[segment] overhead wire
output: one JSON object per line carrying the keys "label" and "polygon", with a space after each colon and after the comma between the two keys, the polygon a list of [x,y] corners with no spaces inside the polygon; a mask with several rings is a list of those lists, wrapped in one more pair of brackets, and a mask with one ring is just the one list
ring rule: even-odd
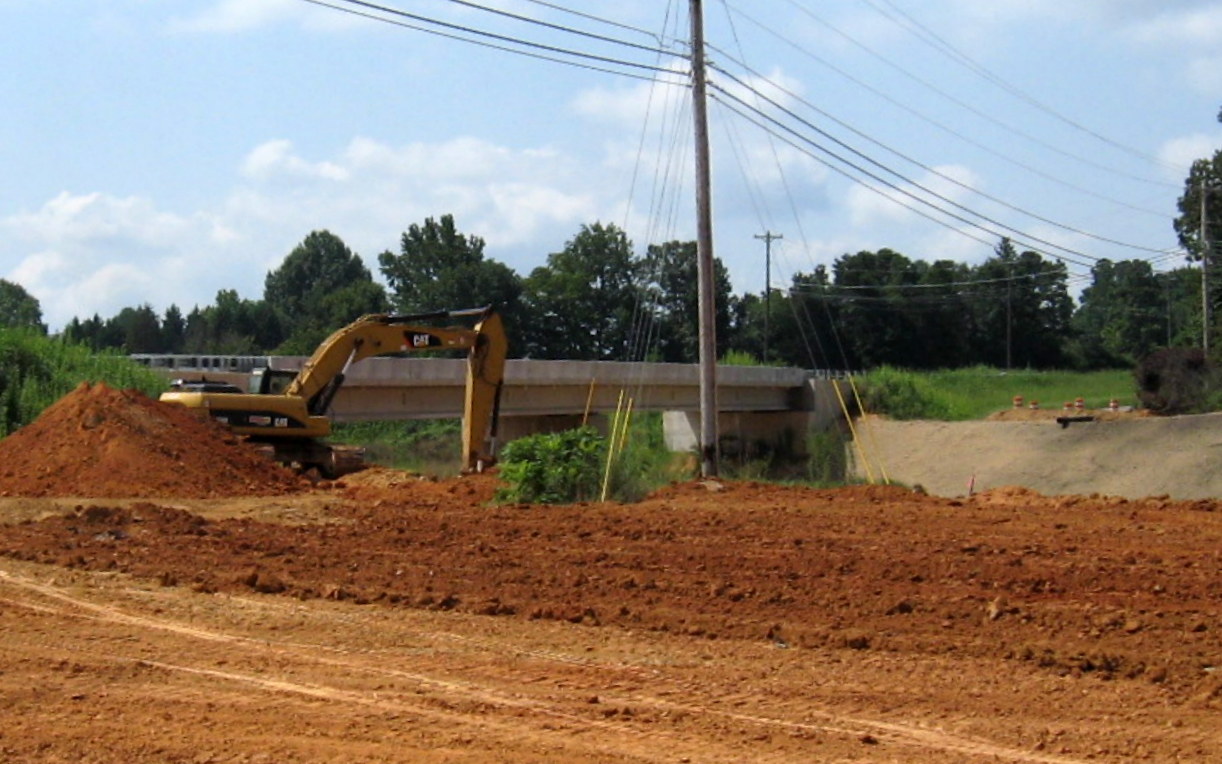
{"label": "overhead wire", "polygon": [[[654,39],[660,47],[664,46],[667,38],[652,31],[570,8],[543,0],[523,0],[537,6],[546,8],[624,30],[634,32]],[[686,40],[675,37],[674,42],[681,45],[686,44]]]}
{"label": "overhead wire", "polygon": [[863,89],[922,122],[1002,161],[1020,170],[1077,193],[1104,201],[1133,211],[1159,218],[1166,218],[1166,213],[1142,207],[1107,195],[1094,189],[1080,185],[1042,170],[1030,163],[1015,158],[967,135],[961,131],[904,103],[833,63],[817,55],[807,47],[801,45],[749,16],[743,15],[744,19],[768,35],[789,47],[797,53],[832,71],[857,87]]}
{"label": "overhead wire", "polygon": [[[550,22],[473,2],[469,0],[444,0],[449,3],[473,9],[521,22],[553,30],[602,42],[606,42],[652,53],[662,53],[662,41],[658,39],[658,46],[651,47],[571,27]],[[342,0],[358,5],[374,5],[363,0]]]}
{"label": "overhead wire", "polygon": [[[556,46],[449,22],[361,0],[301,0],[310,4],[408,29],[532,58],[596,71],[642,79],[673,71],[664,67]],[[657,49],[661,54],[672,55],[676,53]],[[463,36],[465,34],[485,38],[481,40]],[[623,67],[628,70],[608,68],[613,66]]]}
{"label": "overhead wire", "polygon": [[874,0],[860,0],[880,14],[913,33],[919,39],[992,84],[1019,100],[1072,128],[1111,147],[1153,164],[1182,173],[1187,171],[1187,167],[1178,166],[1113,139],[1062,113],[1004,79],[965,53],[910,14],[897,6],[892,0],[880,0],[904,21],[897,21],[894,16],[881,9]]}
{"label": "overhead wire", "polygon": [[[814,150],[817,154],[792,141],[786,142],[846,178],[927,218],[958,231],[933,215],[889,196],[876,186],[871,185],[834,163],[834,161],[912,201],[946,217],[988,234],[995,238],[1006,238],[1007,234],[984,225],[981,221],[1017,235],[1014,240],[1036,251],[1060,250],[1062,254],[1053,255],[1084,267],[1090,266],[1078,259],[1097,260],[1094,256],[1023,232],[1012,226],[970,209],[866,156],[800,118],[799,122],[821,134],[880,170],[892,175],[937,200],[961,211],[948,209],[901,186],[821,145],[774,117],[757,110],[725,88],[710,82],[710,88],[717,100],[725,102],[718,94],[755,114],[753,118],[731,104],[725,105],[741,117],[752,122],[762,129],[772,130],[759,119],[793,136],[795,140]],[[1036,242],[1045,246],[1040,248],[1029,242]],[[826,160],[820,154],[832,158]]]}
{"label": "overhead wire", "polygon": [[[1162,255],[1167,250],[1126,242],[1090,232],[1052,219],[1012,203],[961,181],[953,176],[910,156],[871,136],[829,113],[779,83],[756,71],[739,61],[734,61],[753,76],[855,135],[926,172],[957,187],[988,200],[1005,208],[1067,232],[1120,247]],[[774,100],[762,94],[757,87],[746,82],[721,67],[714,65],[714,69],[728,77],[737,84],[753,92],[755,96],[782,110],[794,119],[800,119],[795,113],[786,109]],[[825,136],[848,148],[846,144],[808,122],[802,121]],[[864,158],[864,154],[853,151]],[[882,165],[871,160],[873,164]]]}
{"label": "overhead wire", "polygon": [[783,0],[797,11],[905,78],[940,96],[951,103],[1002,130],[1070,160],[1109,174],[1146,184],[1175,189],[1173,184],[1127,173],[1110,166],[1092,161],[1074,152],[1068,151],[1021,130],[974,106],[914,73],[911,68],[899,65],[817,15],[797,0]]}
{"label": "overhead wire", "polygon": [[[797,206],[796,200],[789,183],[788,175],[782,162],[774,138],[770,133],[766,133],[772,159],[789,205],[789,211],[805,248],[807,241],[806,234]],[[815,354],[815,349],[829,366],[831,356],[827,354],[816,331],[807,332],[806,325],[795,312],[795,325],[798,329],[803,346],[813,366],[818,367],[818,359]],[[745,60],[746,56],[729,4],[722,0],[721,5],[724,10],[727,23],[741,60]],[[771,220],[767,220],[757,211],[757,216],[767,232],[774,228]],[[745,184],[748,188],[755,188],[747,177],[745,166],[740,163],[740,170],[744,176]],[[765,287],[767,297],[771,292],[771,284],[767,283]],[[736,125],[735,120],[724,120],[726,125]],[[730,129],[732,136],[737,134]]]}

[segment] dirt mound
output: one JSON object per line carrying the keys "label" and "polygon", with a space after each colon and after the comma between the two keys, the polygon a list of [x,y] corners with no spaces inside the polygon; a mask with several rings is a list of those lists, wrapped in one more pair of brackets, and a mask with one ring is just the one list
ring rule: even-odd
{"label": "dirt mound", "polygon": [[170,496],[184,498],[203,498],[281,494],[302,489],[302,480],[252,449],[221,425],[200,417],[180,406],[153,401],[137,391],[119,391],[102,384],[83,384],[48,408],[35,421],[0,441],[0,494],[12,496],[85,496],[103,498]]}

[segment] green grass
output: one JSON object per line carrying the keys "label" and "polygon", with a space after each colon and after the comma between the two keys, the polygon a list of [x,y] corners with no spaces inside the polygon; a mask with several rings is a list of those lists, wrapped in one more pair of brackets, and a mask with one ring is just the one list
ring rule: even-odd
{"label": "green grass", "polygon": [[1060,409],[1064,403],[1083,397],[1085,406],[1092,409],[1105,408],[1113,398],[1122,406],[1137,406],[1136,384],[1131,370],[1117,370],[1088,372],[1012,370],[1008,372],[986,367],[930,372],[912,372],[885,367],[857,377],[866,412],[884,414],[899,419],[938,419],[954,421],[978,419],[1001,410],[1012,408],[1014,395],[1022,395],[1025,405],[1034,400],[1044,409]]}
{"label": "green grass", "polygon": [[443,420],[414,420],[335,423],[330,440],[334,443],[365,446],[368,462],[430,476],[450,476],[458,474],[462,468],[461,428],[459,419]]}
{"label": "green grass", "polygon": [[35,419],[46,408],[83,382],[101,382],[118,389],[137,389],[154,398],[168,387],[166,381],[157,374],[117,353],[96,353],[83,346],[65,342],[34,331],[21,329],[0,329],[0,436],[4,436]]}

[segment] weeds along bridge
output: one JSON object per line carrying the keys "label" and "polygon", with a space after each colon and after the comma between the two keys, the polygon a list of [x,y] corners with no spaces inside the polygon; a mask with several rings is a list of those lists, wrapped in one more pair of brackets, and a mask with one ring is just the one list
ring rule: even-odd
{"label": "weeds along bridge", "polygon": [[[500,410],[500,440],[504,442],[527,434],[571,428],[586,420],[603,430],[616,411],[662,412],[667,444],[674,451],[694,450],[699,434],[699,367],[686,364],[527,360],[507,360]],[[806,431],[827,426],[839,417],[839,403],[827,377],[797,368],[724,366],[717,368],[719,427],[723,448],[729,452],[779,448],[802,450]],[[462,414],[466,367],[465,359],[385,358],[364,359],[350,368],[332,407],[334,421],[357,421],[460,418]],[[137,356],[133,357],[168,377],[228,381],[244,389],[254,368],[298,370],[305,357],[275,356],[181,356]]]}

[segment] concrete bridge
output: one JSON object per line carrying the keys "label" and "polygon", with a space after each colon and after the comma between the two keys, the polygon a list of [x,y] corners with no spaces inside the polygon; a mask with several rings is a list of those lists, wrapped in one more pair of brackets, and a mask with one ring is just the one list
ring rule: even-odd
{"label": "concrete bridge", "polygon": [[[499,439],[503,442],[531,433],[567,429],[586,421],[603,430],[618,408],[663,413],[667,446],[679,452],[696,449],[699,431],[699,371],[696,365],[681,364],[527,360],[507,360],[502,398]],[[784,447],[801,449],[807,431],[828,426],[839,417],[839,404],[827,378],[797,368],[720,366],[717,376],[720,437],[725,450]],[[453,358],[370,358],[351,366],[332,408],[335,421],[355,421],[458,418],[462,415],[466,360]],[[229,381],[245,390],[252,369],[260,367],[295,371],[301,367],[305,357],[141,356],[137,359],[169,377],[200,378]]]}

